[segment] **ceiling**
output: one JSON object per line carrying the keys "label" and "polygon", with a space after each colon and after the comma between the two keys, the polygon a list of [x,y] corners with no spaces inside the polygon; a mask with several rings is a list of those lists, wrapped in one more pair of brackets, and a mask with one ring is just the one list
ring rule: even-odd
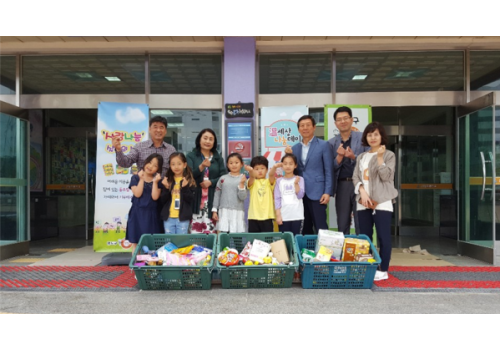
{"label": "ceiling", "polygon": [[[53,53],[143,53],[147,51],[151,53],[180,52],[223,52],[224,36],[2,36],[0,40],[0,47],[3,54],[15,54],[34,53],[38,54]],[[352,51],[409,50],[488,49],[500,49],[500,37],[496,36],[256,36],[256,47],[259,52],[291,52]]]}
{"label": "ceiling", "polygon": [[[336,67],[336,92],[430,91],[462,91],[464,82],[463,49],[451,51],[390,51],[368,52],[335,52]],[[145,94],[145,54],[75,54],[71,55],[53,54],[36,55],[27,53],[22,56],[23,94]],[[331,91],[331,53],[268,53],[259,51],[259,90],[260,94],[285,93],[327,93]],[[217,53],[177,54],[150,54],[151,94],[220,94],[222,90],[222,52]],[[36,43],[47,45],[51,43],[91,42],[112,43],[154,42],[171,43],[215,43],[223,45],[223,37],[0,37],[0,46],[4,55],[3,48],[11,43],[18,45]],[[471,89],[500,90],[500,48],[494,51],[471,50]],[[257,37],[257,45],[266,42],[282,43],[293,42],[295,47],[304,48],[296,42],[326,42],[334,40],[354,41],[359,40],[403,40],[401,37]],[[0,56],[0,81],[3,86],[15,89],[15,56]],[[354,75],[367,75],[363,80],[353,80]],[[120,81],[109,82],[105,77],[118,77]],[[432,39],[444,42],[445,38],[433,37]],[[2,87],[0,94],[7,94]],[[416,42],[421,37],[412,37]],[[497,37],[488,37],[490,41]]]}

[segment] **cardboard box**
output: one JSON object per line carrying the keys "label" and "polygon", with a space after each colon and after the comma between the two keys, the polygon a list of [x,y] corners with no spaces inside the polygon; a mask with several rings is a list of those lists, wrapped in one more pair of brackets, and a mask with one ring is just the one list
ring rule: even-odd
{"label": "cardboard box", "polygon": [[271,252],[273,253],[273,257],[277,259],[279,263],[289,263],[290,259],[285,240],[281,240],[277,241],[270,244],[271,248]]}
{"label": "cardboard box", "polygon": [[344,242],[342,261],[355,261],[355,256],[359,254],[369,254],[370,250],[370,245],[368,241],[362,239],[350,238],[346,238]]}
{"label": "cardboard box", "polygon": [[373,255],[371,254],[357,254],[355,257],[355,261],[360,262],[368,262],[369,259],[374,259]]}
{"label": "cardboard box", "polygon": [[344,243],[344,236],[343,232],[340,232],[320,229],[318,233],[318,238],[316,244],[315,251],[317,254],[321,246],[323,246],[333,251],[332,256],[333,257],[340,260]]}
{"label": "cardboard box", "polygon": [[348,242],[346,241],[344,245],[343,255],[342,257],[342,261],[350,261],[350,262],[354,261],[356,253],[356,243],[352,242]]}

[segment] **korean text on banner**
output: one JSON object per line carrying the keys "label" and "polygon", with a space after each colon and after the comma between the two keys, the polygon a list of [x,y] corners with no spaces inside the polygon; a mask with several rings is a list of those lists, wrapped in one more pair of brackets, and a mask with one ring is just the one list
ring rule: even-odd
{"label": "korean text on banner", "polygon": [[133,174],[137,173],[137,168],[135,164],[130,168],[122,168],[116,162],[116,155],[112,143],[112,137],[119,135],[122,139],[122,152],[128,153],[135,144],[148,139],[148,121],[149,109],[147,104],[141,104],[100,102],[98,109],[98,126],[96,160],[96,182],[94,228],[94,250],[102,252],[120,252],[130,249],[130,243],[125,238],[127,220],[133,194],[128,187]]}
{"label": "korean text on banner", "polygon": [[[308,106],[297,106],[262,107],[261,111],[261,128],[262,132],[261,139],[261,149],[264,156],[269,160],[269,169],[276,163],[280,162],[285,153],[285,148],[296,144],[301,141],[301,137],[298,131],[297,122],[301,116],[308,114]],[[277,176],[281,176],[282,172],[281,168],[277,170]]]}

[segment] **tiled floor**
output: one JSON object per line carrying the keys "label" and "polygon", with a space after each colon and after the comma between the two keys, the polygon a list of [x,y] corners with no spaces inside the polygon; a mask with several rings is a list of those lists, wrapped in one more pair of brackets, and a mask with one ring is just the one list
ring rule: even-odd
{"label": "tiled floor", "polygon": [[[60,266],[95,266],[100,264],[102,257],[107,253],[97,253],[93,251],[93,245],[92,240],[50,238],[49,239],[34,241],[30,243],[30,254],[26,256],[20,256],[0,261],[0,265],[7,266],[45,266],[49,265]],[[393,248],[408,248],[419,244],[422,249],[426,249],[429,253],[456,266],[490,266],[490,264],[467,257],[458,255],[457,245],[456,241],[445,238],[422,238],[410,236],[393,236]]]}

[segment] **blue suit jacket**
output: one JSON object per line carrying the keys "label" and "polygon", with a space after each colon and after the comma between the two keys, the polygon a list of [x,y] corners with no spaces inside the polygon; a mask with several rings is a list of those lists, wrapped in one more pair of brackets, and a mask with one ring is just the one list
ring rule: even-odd
{"label": "blue suit jacket", "polygon": [[[354,160],[344,157],[344,158],[341,164],[338,164],[336,159],[338,154],[337,155],[337,150],[342,142],[341,134],[339,134],[332,138],[327,142],[331,145],[333,156],[333,193],[336,193],[336,189],[339,176],[340,172],[340,167],[342,163],[347,163],[346,165],[354,171],[356,164],[356,159]],[[351,131],[351,143],[350,147],[356,156],[356,157],[362,153],[371,149],[368,147],[362,146],[361,142],[363,133],[356,131]]]}
{"label": "blue suit jacket", "polygon": [[292,147],[293,154],[297,157],[298,163],[297,172],[298,170],[298,175],[304,177],[305,187],[305,193],[310,200],[319,200],[323,194],[333,195],[332,181],[333,179],[333,165],[332,161],[333,157],[331,147],[326,141],[314,137],[310,142],[310,147],[305,164],[302,161],[302,143],[298,143]]}

